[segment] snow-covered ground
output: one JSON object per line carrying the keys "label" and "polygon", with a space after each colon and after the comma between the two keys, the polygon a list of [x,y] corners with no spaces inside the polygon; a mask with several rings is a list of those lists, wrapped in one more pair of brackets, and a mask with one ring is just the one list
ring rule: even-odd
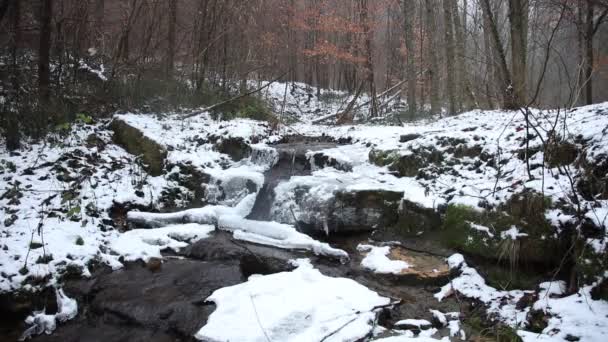
{"label": "snow-covered ground", "polygon": [[[237,184],[227,197],[203,208],[168,214],[155,214],[131,211],[128,218],[156,223],[155,228],[120,232],[112,227],[109,209],[118,204],[161,210],[163,191],[174,188],[189,191],[167,175],[150,177],[137,162],[137,158],[111,142],[112,134],[103,123],[74,125],[68,137],[56,137],[54,142],[32,144],[18,154],[0,150],[1,206],[0,291],[31,289],[42,283],[60,286],[62,274],[75,268],[89,277],[88,265],[93,259],[119,269],[123,261],[158,258],[164,248],[178,249],[208,236],[215,228],[230,231],[236,239],[288,249],[301,249],[325,256],[347,259],[347,253],[295,230],[295,221],[309,214],[298,209],[294,189],[308,187],[308,194],[321,204],[339,191],[384,190],[403,192],[403,198],[424,208],[436,208],[445,204],[465,204],[475,208],[482,202],[494,206],[504,203],[514,194],[529,189],[541,192],[555,201],[571,198],[570,173],[557,168],[535,167],[528,172],[525,161],[517,157],[525,146],[526,126],[521,112],[475,111],[425,124],[412,124],[404,127],[363,125],[349,126],[323,126],[306,123],[320,116],[337,111],[348,101],[347,95],[326,94],[335,100],[321,103],[316,96],[308,96],[309,91],[290,90],[288,84],[284,110],[306,121],[278,127],[250,120],[214,121],[206,113],[187,119],[177,116],[123,114],[116,116],[168,150],[166,165],[189,165],[211,176],[210,184]],[[373,309],[389,301],[351,280],[327,277],[302,260],[294,271],[264,276],[253,276],[245,283],[216,291],[209,299],[219,307],[196,337],[214,340],[315,340],[331,334],[331,340],[350,340],[368,336],[375,328]],[[524,340],[561,340],[570,335],[585,341],[604,341],[608,334],[608,303],[590,299],[590,283],[575,294],[565,297],[543,285],[536,304],[521,308],[516,304],[527,292],[498,290],[486,285],[485,280],[458,255],[448,258],[449,265],[462,273],[436,295],[439,301],[455,292],[485,303],[490,314],[516,329]],[[345,168],[313,166],[311,175],[295,176],[278,185],[271,213],[276,222],[262,223],[246,219],[257,195],[239,192],[243,179],[255,184],[258,192],[264,183],[264,173],[275,164],[277,155],[272,145],[288,134],[350,138],[353,143],[319,151]],[[583,142],[588,163],[608,154],[608,103],[559,112],[533,111],[530,118],[545,139],[553,126],[563,139],[579,144]],[[387,152],[400,157],[423,153],[433,147],[449,163],[459,151],[476,150],[472,155],[458,158],[467,162],[450,164],[451,172],[430,169],[430,177],[400,177],[386,167],[370,163],[369,153]],[[362,265],[372,272],[397,274],[411,265],[388,258],[388,247],[359,246],[366,254]],[[214,149],[215,141],[240,137],[253,148],[249,157],[236,161]],[[542,335],[524,331],[529,310],[546,310],[552,317]],[[580,201],[588,217],[602,227],[608,214],[608,201]],[[265,94],[281,107],[286,84],[273,84]],[[408,332],[381,341],[432,341],[428,332],[417,337]],[[556,209],[547,216],[557,226],[574,218]],[[605,252],[606,236],[587,241],[598,252]],[[462,337],[456,318],[446,322],[457,338]],[[544,165],[542,152],[529,156],[531,165]],[[531,152],[542,145],[539,136],[529,141]],[[483,155],[494,155],[494,167],[479,158]],[[472,228],[492,234],[490,228],[476,225]],[[401,137],[413,134],[417,137],[401,143]],[[214,196],[213,187],[208,187],[205,195]],[[225,328],[237,324],[248,329]],[[502,234],[504,239],[513,239],[512,234]],[[578,171],[568,164],[571,173]]]}

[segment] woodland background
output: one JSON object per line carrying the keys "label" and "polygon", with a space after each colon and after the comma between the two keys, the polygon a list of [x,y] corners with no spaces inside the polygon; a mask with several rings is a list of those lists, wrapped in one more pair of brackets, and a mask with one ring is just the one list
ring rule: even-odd
{"label": "woodland background", "polygon": [[[7,146],[13,150],[26,135],[36,137],[84,113],[89,116],[103,116],[118,110],[141,111],[166,111],[210,105],[249,91],[251,80],[280,80],[306,83],[314,87],[346,90],[352,94],[367,93],[371,97],[370,118],[379,114],[375,95],[395,86],[401,87],[408,105],[401,115],[406,119],[444,113],[452,114],[474,108],[566,107],[608,100],[608,15],[608,1],[600,0],[255,0],[0,0],[0,101],[1,125]],[[247,96],[235,106],[248,106],[251,112],[264,105],[253,96]]]}

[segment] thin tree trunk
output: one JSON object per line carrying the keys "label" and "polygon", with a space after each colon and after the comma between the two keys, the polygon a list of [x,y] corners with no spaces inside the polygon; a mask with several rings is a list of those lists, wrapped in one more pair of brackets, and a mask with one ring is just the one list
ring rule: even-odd
{"label": "thin tree trunk", "polygon": [[367,0],[360,0],[360,13],[364,34],[364,48],[366,57],[365,66],[369,88],[371,101],[370,112],[370,117],[376,117],[378,114],[378,109],[376,95],[375,77],[373,64],[372,37],[372,32],[370,23]]}
{"label": "thin tree trunk", "polygon": [[443,0],[443,7],[445,31],[445,51],[446,59],[445,63],[446,67],[446,92],[448,99],[448,111],[450,115],[456,114],[455,82],[454,67],[453,62],[455,57],[454,36],[453,38],[452,8],[450,2],[454,0]]}
{"label": "thin tree trunk", "polygon": [[166,79],[172,78],[174,69],[176,30],[178,0],[169,0],[169,16],[168,35],[167,54],[165,74]]}
{"label": "thin tree trunk", "polygon": [[407,114],[407,119],[414,120],[417,111],[416,94],[416,88],[417,78],[415,75],[415,53],[413,31],[413,27],[412,23],[415,15],[415,2],[413,1],[404,0],[403,3],[404,31],[405,46],[407,55],[406,66],[406,79],[408,80],[407,84],[407,103],[408,107]]}
{"label": "thin tree trunk", "polygon": [[105,0],[96,0],[95,7],[95,30],[94,28],[95,35],[96,47],[102,54],[105,50],[104,27],[105,2]]}
{"label": "thin tree trunk", "polygon": [[467,83],[465,79],[464,60],[464,35],[459,13],[457,1],[449,1],[451,7],[452,21],[454,29],[454,40],[455,60],[454,58],[455,66],[455,93],[456,107],[458,111],[462,111],[465,94],[467,87]]}
{"label": "thin tree trunk", "polygon": [[429,36],[429,43],[427,48],[430,67],[428,71],[430,84],[430,94],[431,114],[435,114],[440,113],[441,110],[439,102],[439,86],[437,79],[439,72],[437,57],[437,39],[436,34],[437,26],[434,14],[434,7],[433,0],[425,0],[425,8],[426,12],[425,21],[426,28]]}
{"label": "thin tree trunk", "polygon": [[505,51],[499,34],[496,22],[489,0],[480,0],[481,5],[488,28],[491,33],[492,43],[495,52],[498,65],[500,72],[501,81],[499,85],[503,101],[503,108],[508,109],[514,109],[518,108],[514,101],[512,81],[511,80],[511,74],[508,68]]}
{"label": "thin tree trunk", "polygon": [[593,66],[594,55],[593,50],[594,22],[594,3],[590,0],[586,0],[586,7],[585,24],[584,43],[585,47],[584,56],[585,61],[583,65],[585,88],[585,104],[589,105],[593,103],[593,84],[592,80]]}
{"label": "thin tree trunk", "polygon": [[[20,99],[19,98],[19,76],[18,53],[18,46],[20,39],[21,0],[5,0],[11,3],[11,28],[10,41],[11,61],[12,69],[10,74],[12,90],[12,99],[15,103],[19,103]],[[5,142],[7,150],[17,150],[20,146],[20,134],[18,114],[14,111],[7,111],[3,114],[6,115],[5,138]]]}
{"label": "thin tree trunk", "polygon": [[521,107],[526,101],[526,69],[527,31],[528,0],[509,0],[509,15],[511,39],[511,64],[514,99],[514,106]]}
{"label": "thin tree trunk", "polygon": [[39,102],[40,109],[47,109],[50,97],[50,70],[49,66],[50,62],[51,34],[51,21],[53,13],[53,0],[42,0],[41,4],[40,21],[39,49],[38,70],[38,80]]}

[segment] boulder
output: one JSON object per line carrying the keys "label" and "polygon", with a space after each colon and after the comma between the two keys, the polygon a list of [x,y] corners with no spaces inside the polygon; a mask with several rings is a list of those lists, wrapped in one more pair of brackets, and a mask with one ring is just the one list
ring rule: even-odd
{"label": "boulder", "polygon": [[399,210],[399,218],[394,227],[399,236],[412,236],[417,235],[423,232],[427,232],[441,228],[441,217],[433,208],[425,208],[413,202],[406,200],[402,200]]}
{"label": "boulder", "polygon": [[371,163],[380,166],[388,166],[389,170],[394,172],[400,177],[413,177],[418,176],[421,170],[433,164],[439,164],[443,159],[443,155],[437,150],[431,147],[427,148],[421,148],[410,151],[406,154],[402,154],[395,150],[382,150],[372,149],[369,154],[369,159]]}
{"label": "boulder", "polygon": [[163,174],[163,169],[167,155],[167,151],[162,145],[147,137],[138,129],[119,119],[114,119],[110,126],[114,133],[113,141],[124,148],[128,152],[137,156],[141,156],[144,168],[151,176],[159,176]]}
{"label": "boulder", "polygon": [[218,152],[229,155],[234,161],[239,161],[250,156],[252,152],[252,148],[247,144],[243,138],[237,137],[229,137],[227,138],[222,138],[217,142],[215,143],[215,147]]}
{"label": "boulder", "polygon": [[551,207],[550,201],[537,192],[527,191],[513,195],[509,201],[495,209],[477,209],[461,205],[449,205],[442,224],[441,240],[448,246],[468,255],[491,261],[501,261],[507,264],[532,266],[533,265],[556,266],[565,251],[563,239],[557,234],[557,230],[545,219],[545,211]]}
{"label": "boulder", "polygon": [[412,134],[408,134],[402,135],[401,134],[399,142],[403,143],[407,142],[420,138],[421,136],[420,134],[410,133]]}
{"label": "boulder", "polygon": [[247,277],[253,274],[270,274],[292,270],[294,267],[289,261],[307,255],[301,252],[284,250],[267,246],[251,244],[234,239],[231,233],[218,231],[210,238],[200,240],[182,250],[179,254],[189,258],[209,262],[228,261],[232,260],[240,263],[241,272],[243,276]]}
{"label": "boulder", "polygon": [[68,295],[78,300],[82,312],[73,320],[59,327],[53,334],[36,337],[37,341],[164,341],[191,340],[193,335],[203,326],[215,307],[203,301],[213,292],[220,288],[235,285],[244,281],[238,261],[215,261],[205,262],[189,260],[165,260],[161,269],[152,271],[139,263],[127,264],[124,269],[100,275],[90,280],[82,280],[67,284],[64,289]]}

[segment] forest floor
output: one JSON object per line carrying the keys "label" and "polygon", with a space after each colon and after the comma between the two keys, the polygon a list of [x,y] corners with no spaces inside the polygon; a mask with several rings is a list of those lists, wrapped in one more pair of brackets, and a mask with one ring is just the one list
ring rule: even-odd
{"label": "forest floor", "polygon": [[[531,110],[528,127],[522,112],[474,111],[429,122],[417,122],[395,127],[375,124],[336,126],[310,124],[313,119],[339,111],[347,95],[317,95],[303,86],[285,93],[286,85],[276,83],[267,92],[277,112],[303,120],[280,126],[244,119],[217,122],[207,112],[187,119],[177,114],[121,114],[108,121],[74,123],[69,129],[13,152],[0,150],[0,284],[3,324],[0,334],[37,340],[86,340],[321,341],[371,340],[386,341],[482,340],[605,341],[608,337],[606,242],[608,146],[608,103],[560,111]],[[574,249],[581,281],[575,292],[568,291],[567,280]]]}

